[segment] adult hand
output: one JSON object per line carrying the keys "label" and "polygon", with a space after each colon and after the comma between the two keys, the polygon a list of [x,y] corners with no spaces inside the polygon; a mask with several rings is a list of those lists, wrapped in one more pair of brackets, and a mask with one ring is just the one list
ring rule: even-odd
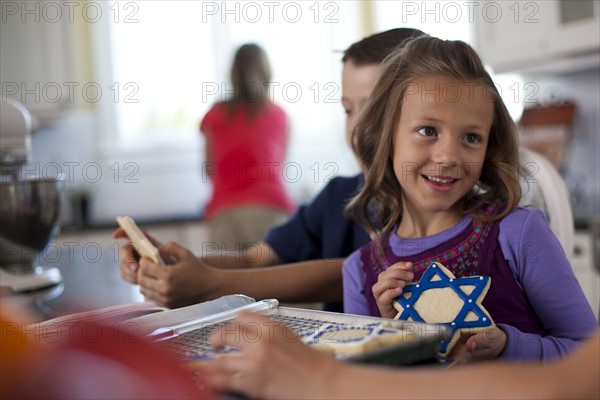
{"label": "adult hand", "polygon": [[206,374],[207,383],[216,391],[242,393],[252,398],[297,398],[300,394],[307,398],[326,398],[326,387],[335,371],[339,366],[330,356],[312,349],[305,345],[291,329],[264,317],[247,312],[240,314],[233,324],[220,329],[209,338],[214,347],[229,346],[239,348],[240,352],[223,355],[203,364],[201,368]]}
{"label": "adult hand", "polygon": [[400,262],[391,266],[385,271],[379,274],[377,283],[373,285],[372,290],[382,317],[387,318],[394,318],[398,312],[392,305],[395,298],[401,295],[407,282],[411,282],[415,275],[410,270],[413,264],[409,262]]}
{"label": "adult hand", "polygon": [[201,261],[189,250],[173,242],[170,242],[159,248],[161,256],[168,265],[158,265],[145,256],[140,260],[137,275],[137,280],[140,286],[140,290],[146,299],[154,302],[159,305],[171,308],[184,306],[214,298],[210,294],[222,284],[220,271],[209,266]]}
{"label": "adult hand", "polygon": [[[119,249],[120,259],[119,266],[122,279],[133,284],[138,284],[139,255],[135,250],[130,240]],[[112,237],[116,239],[123,238],[129,239],[122,228],[118,228],[112,233]],[[161,243],[149,234],[147,230],[142,229],[142,231],[152,244],[158,248],[161,246]]]}
{"label": "adult hand", "polygon": [[506,345],[507,337],[504,331],[497,327],[493,327],[481,333],[463,337],[459,341],[454,347],[449,355],[455,362],[463,364],[475,361],[487,360],[497,358],[502,352]]}

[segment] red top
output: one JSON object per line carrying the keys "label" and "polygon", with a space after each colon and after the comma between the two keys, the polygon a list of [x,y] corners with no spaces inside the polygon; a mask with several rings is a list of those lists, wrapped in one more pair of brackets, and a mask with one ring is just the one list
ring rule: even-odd
{"label": "red top", "polygon": [[284,164],[288,134],[287,118],[283,110],[273,103],[269,103],[255,117],[248,117],[248,106],[241,106],[231,115],[225,104],[219,103],[211,108],[201,122],[200,129],[206,136],[210,159],[202,170],[207,172],[213,183],[213,192],[204,214],[210,219],[225,209],[245,205],[263,205],[290,212],[296,207],[287,194],[284,184]]}

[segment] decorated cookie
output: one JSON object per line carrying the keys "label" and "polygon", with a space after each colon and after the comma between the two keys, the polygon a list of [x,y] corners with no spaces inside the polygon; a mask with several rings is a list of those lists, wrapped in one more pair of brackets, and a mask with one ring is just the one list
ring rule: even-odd
{"label": "decorated cookie", "polygon": [[325,324],[312,334],[308,335],[303,338],[304,342],[320,350],[337,355],[346,355],[356,353],[386,345],[390,345],[417,338],[415,333],[388,327],[381,323],[376,324],[360,325],[339,325]]}
{"label": "decorated cookie", "polygon": [[473,334],[482,332],[495,324],[481,303],[487,292],[491,281],[490,277],[476,276],[457,278],[440,263],[432,263],[422,276],[419,282],[406,285],[401,295],[395,300],[393,305],[399,312],[395,318],[401,320],[432,323],[439,323],[447,325],[452,329],[453,334],[451,338],[443,342],[440,351],[441,356],[447,356],[463,333]]}

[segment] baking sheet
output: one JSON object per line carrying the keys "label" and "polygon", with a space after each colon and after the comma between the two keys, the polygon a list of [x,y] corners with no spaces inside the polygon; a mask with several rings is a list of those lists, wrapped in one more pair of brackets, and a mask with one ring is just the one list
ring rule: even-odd
{"label": "baking sheet", "polygon": [[418,363],[434,359],[438,352],[440,343],[449,337],[451,333],[447,327],[443,325],[401,321],[371,317],[289,307],[279,307],[277,299],[269,299],[260,301],[248,303],[242,306],[195,319],[173,326],[160,328],[153,332],[149,337],[159,341],[185,361],[196,361],[209,359],[220,353],[234,352],[238,350],[229,346],[216,352],[208,343],[208,337],[216,328],[233,320],[244,309],[268,316],[291,327],[301,334],[306,334],[315,330],[323,324],[346,325],[364,325],[386,321],[390,326],[416,334],[415,338],[405,342],[344,356],[338,356],[339,359],[349,362],[392,365],[406,365]]}

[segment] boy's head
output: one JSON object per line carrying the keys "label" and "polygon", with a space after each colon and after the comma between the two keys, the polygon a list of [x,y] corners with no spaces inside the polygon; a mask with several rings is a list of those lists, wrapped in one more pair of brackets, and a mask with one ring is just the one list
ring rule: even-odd
{"label": "boy's head", "polygon": [[372,64],[379,65],[398,47],[406,40],[420,36],[425,35],[425,33],[419,30],[410,28],[396,28],[379,33],[374,34],[354,43],[344,51],[344,55],[342,59],[342,63],[352,62],[354,65],[359,66]]}
{"label": "boy's head", "polygon": [[369,203],[376,203],[380,212],[378,223],[386,230],[400,219],[402,208],[398,202],[402,195],[400,186],[389,161],[393,152],[394,136],[406,94],[414,87],[414,83],[429,78],[438,78],[461,85],[478,85],[484,89],[485,100],[493,103],[494,114],[487,148],[480,178],[480,183],[484,190],[465,197],[463,203],[464,211],[474,212],[478,204],[487,201],[501,201],[507,204],[507,212],[518,203],[520,192],[518,181],[518,152],[515,127],[493,82],[476,52],[466,43],[459,41],[446,41],[425,35],[410,41],[388,58],[381,67],[380,76],[352,134],[354,149],[366,171],[365,196],[360,195],[353,204],[360,205],[361,210],[351,205],[356,216],[367,211]]}
{"label": "boy's head", "polygon": [[358,115],[375,84],[379,70],[379,66],[387,56],[409,39],[426,34],[419,30],[410,28],[397,28],[369,36],[353,44],[345,50],[342,60],[343,64],[342,79],[342,104],[346,113],[346,139],[350,145],[350,134],[355,124]]}

